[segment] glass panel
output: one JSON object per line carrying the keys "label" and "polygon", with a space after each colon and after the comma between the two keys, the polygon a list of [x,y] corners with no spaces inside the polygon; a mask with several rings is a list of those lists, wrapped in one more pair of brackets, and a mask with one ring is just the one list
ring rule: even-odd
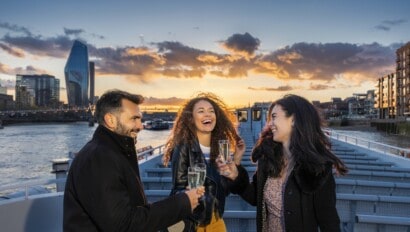
{"label": "glass panel", "polygon": [[238,121],[241,122],[247,122],[248,120],[248,115],[246,110],[241,110],[243,111],[238,111]]}
{"label": "glass panel", "polygon": [[252,110],[252,117],[253,121],[260,121],[261,119],[261,110],[257,109],[253,109],[255,110]]}

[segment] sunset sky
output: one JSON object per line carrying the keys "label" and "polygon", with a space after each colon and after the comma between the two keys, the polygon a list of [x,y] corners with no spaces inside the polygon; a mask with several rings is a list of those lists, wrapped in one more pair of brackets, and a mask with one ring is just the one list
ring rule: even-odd
{"label": "sunset sky", "polygon": [[88,45],[90,60],[96,63],[96,96],[109,89],[116,88],[141,94],[147,98],[146,106],[160,105],[177,106],[200,91],[212,92],[223,98],[231,107],[244,106],[257,102],[274,100],[288,93],[299,94],[311,100],[330,101],[332,97],[346,98],[355,93],[362,93],[375,88],[376,80],[382,76],[395,71],[396,49],[410,41],[410,0],[364,0],[322,1],[268,0],[258,1],[232,0],[228,1],[218,0],[197,1],[193,0],[107,1],[44,1],[4,0],[0,8],[0,85],[8,87],[8,94],[14,94],[15,74],[49,74],[61,79],[61,100],[66,101],[64,69],[68,55],[74,40],[79,39]]}

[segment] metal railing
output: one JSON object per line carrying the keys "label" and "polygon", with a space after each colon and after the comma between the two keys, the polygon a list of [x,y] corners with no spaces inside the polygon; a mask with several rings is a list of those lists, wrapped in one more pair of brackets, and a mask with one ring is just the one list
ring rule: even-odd
{"label": "metal railing", "polygon": [[28,199],[29,195],[35,195],[40,194],[57,192],[57,184],[65,184],[67,178],[60,178],[58,179],[50,179],[31,181],[24,183],[9,185],[4,186],[0,187],[0,196],[3,200],[12,199],[20,197],[24,197],[24,199]]}
{"label": "metal railing", "polygon": [[[4,201],[11,198],[22,197],[27,200],[30,195],[34,195],[48,193],[63,191],[66,180],[65,176],[68,170],[69,166],[64,167],[67,170],[58,170],[65,173],[61,175],[56,175],[57,179],[36,180],[23,183],[8,185],[0,187],[0,196]],[[145,147],[142,151],[137,154],[138,162],[141,164],[151,159],[163,154],[165,144],[153,148],[151,147]],[[68,159],[58,159],[59,164],[63,165],[64,162],[70,164],[72,159],[75,157],[75,153],[69,153]]]}
{"label": "metal railing", "polygon": [[367,149],[387,154],[405,157],[410,158],[410,149],[403,148],[395,146],[385,144],[364,139],[339,133],[334,131],[330,129],[323,129],[323,130],[328,137],[341,141],[361,147],[367,148]]}
{"label": "metal railing", "polygon": [[[165,144],[152,148],[149,148],[144,150],[140,152],[136,151],[138,152],[137,157],[139,163],[141,164],[151,159],[163,154],[164,148],[165,148]],[[150,145],[149,147],[151,147]]]}

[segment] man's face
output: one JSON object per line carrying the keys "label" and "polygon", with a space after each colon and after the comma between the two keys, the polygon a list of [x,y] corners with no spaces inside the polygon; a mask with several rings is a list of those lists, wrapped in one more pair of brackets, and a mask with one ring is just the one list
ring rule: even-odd
{"label": "man's face", "polygon": [[133,137],[136,141],[137,137],[137,133],[141,130],[143,129],[142,122],[142,114],[140,111],[139,105],[136,104],[126,99],[122,99],[122,111],[118,114],[120,115],[116,115],[117,120],[117,124],[114,130],[115,133],[125,136]]}

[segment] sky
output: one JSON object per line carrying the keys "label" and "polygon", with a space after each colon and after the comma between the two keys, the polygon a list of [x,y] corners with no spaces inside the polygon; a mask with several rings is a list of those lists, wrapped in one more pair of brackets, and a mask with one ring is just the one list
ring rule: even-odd
{"label": "sky", "polygon": [[257,102],[273,101],[287,94],[298,94],[310,100],[330,101],[332,97],[346,98],[356,93],[364,93],[375,88],[378,78],[395,71],[396,50],[410,41],[410,1],[406,0],[262,0],[258,1],[234,0],[218,0],[196,1],[192,0],[106,1],[45,1],[3,0],[0,5],[0,84],[7,87],[8,94],[14,95],[15,78],[17,74],[48,74],[60,79],[61,90],[60,99],[66,102],[67,97],[65,88],[64,69],[72,44],[77,39],[87,44],[90,61],[95,61],[96,75],[96,95],[101,95],[109,89],[119,89],[143,95],[146,99],[144,107],[178,108],[181,103],[201,92],[211,92],[219,96],[231,107],[247,106]]}

